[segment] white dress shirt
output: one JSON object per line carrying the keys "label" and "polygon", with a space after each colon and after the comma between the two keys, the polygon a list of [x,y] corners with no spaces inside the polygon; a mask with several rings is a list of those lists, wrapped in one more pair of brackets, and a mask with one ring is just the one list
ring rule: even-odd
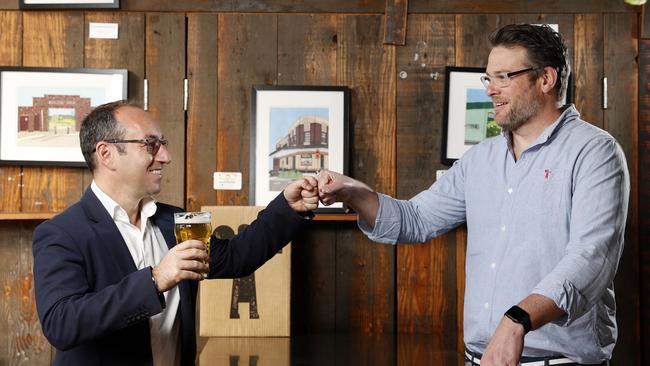
{"label": "white dress shirt", "polygon": [[[147,198],[143,200],[140,213],[140,227],[131,224],[125,210],[109,196],[101,190],[93,179],[90,187],[113,219],[124,240],[138,270],[151,266],[156,266],[168,252],[168,248],[160,230],[149,219],[156,211],[157,207],[153,198]],[[180,366],[180,352],[178,311],[180,300],[178,288],[176,286],[164,293],[167,307],[160,313],[150,318],[151,346],[155,366]]]}

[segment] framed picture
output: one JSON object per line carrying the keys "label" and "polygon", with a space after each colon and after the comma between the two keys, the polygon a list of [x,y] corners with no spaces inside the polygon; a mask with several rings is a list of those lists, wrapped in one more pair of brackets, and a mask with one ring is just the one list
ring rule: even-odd
{"label": "framed picture", "polygon": [[493,105],[479,77],[485,73],[485,68],[457,67],[446,67],[445,91],[445,108],[443,124],[443,149],[442,160],[443,164],[450,165],[459,158],[470,148],[488,137],[499,135],[501,130],[494,120]]}
{"label": "framed picture", "polygon": [[79,145],[79,130],[82,120],[94,108],[101,104],[127,98],[128,71],[113,69],[71,69],[28,67],[0,67],[0,164],[86,166]]}
{"label": "framed picture", "polygon": [[79,8],[119,8],[120,4],[120,0],[19,0],[19,9],[34,9]]}
{"label": "framed picture", "polygon": [[[348,139],[349,89],[345,87],[331,86],[278,86],[256,85],[252,89],[251,138],[250,205],[265,206],[293,180],[305,175],[316,175],[321,168],[347,174],[348,164]],[[318,212],[341,212],[346,211],[342,204],[338,203],[331,206],[319,208]]]}

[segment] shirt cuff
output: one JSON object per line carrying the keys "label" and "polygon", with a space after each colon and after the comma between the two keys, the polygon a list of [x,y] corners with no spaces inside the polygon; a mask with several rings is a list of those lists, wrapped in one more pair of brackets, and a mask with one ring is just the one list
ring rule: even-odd
{"label": "shirt cuff", "polygon": [[388,196],[381,193],[377,193],[379,200],[379,207],[374,225],[374,229],[372,228],[360,218],[358,220],[358,228],[371,240],[379,243],[392,244],[396,244],[398,238],[400,233],[401,225],[401,219],[400,210],[397,201]]}
{"label": "shirt cuff", "polygon": [[158,299],[163,310],[164,309],[166,308],[166,303],[165,298],[163,293],[158,290],[158,287],[155,279],[152,272],[154,270],[153,269],[150,265],[151,277],[151,278],[155,292],[157,293]]}

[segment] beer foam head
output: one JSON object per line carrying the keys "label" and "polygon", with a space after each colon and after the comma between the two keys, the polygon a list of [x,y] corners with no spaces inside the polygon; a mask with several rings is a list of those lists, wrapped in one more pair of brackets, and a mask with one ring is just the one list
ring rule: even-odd
{"label": "beer foam head", "polygon": [[183,212],[179,213],[174,213],[174,220],[175,224],[192,224],[211,223],[211,214],[208,212]]}

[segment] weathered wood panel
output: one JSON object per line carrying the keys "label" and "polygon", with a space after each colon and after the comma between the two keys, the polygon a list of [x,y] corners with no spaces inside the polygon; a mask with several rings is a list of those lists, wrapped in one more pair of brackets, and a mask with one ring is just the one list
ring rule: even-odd
{"label": "weathered wood panel", "polygon": [[594,13],[615,12],[636,13],[640,12],[640,7],[631,6],[621,1],[615,0],[574,0],[570,1],[556,0],[545,1],[541,0],[524,1],[520,0],[504,0],[493,2],[488,2],[468,0],[444,1],[416,0],[411,0],[409,6],[409,12],[444,13],[495,13],[499,14],[516,13]]}
{"label": "weathered wood panel", "polygon": [[[395,79],[396,75],[394,59],[395,46],[382,46],[381,16],[341,16],[338,28],[338,84],[349,86],[352,90],[351,136],[352,146],[350,166],[350,174],[377,190],[391,195],[395,195]],[[395,261],[395,247],[370,243],[359,231],[337,233],[337,288],[344,290],[337,293],[337,329],[345,328],[379,333],[393,332],[395,324]]]}
{"label": "weathered wood panel", "polygon": [[336,85],[337,25],[337,16],[331,15],[279,15],[278,20],[278,73],[277,80],[279,85]]}
{"label": "weathered wood panel", "polygon": [[249,15],[219,14],[219,50],[217,127],[219,132],[217,143],[217,170],[227,172],[242,172],[242,191],[217,191],[217,205],[244,205],[249,203],[249,158],[254,152],[250,150],[251,123],[250,119],[251,97],[251,86],[257,84],[275,84],[277,76],[277,15]]}
{"label": "weathered wood panel", "polygon": [[85,30],[89,30],[89,23],[117,23],[119,28],[119,39],[103,39],[89,38],[87,32],[84,45],[85,68],[109,68],[128,69],[129,73],[128,99],[141,104],[143,100],[143,82],[145,74],[145,57],[144,53],[145,41],[145,15],[141,13],[109,12],[88,12],[85,18]]}
{"label": "weathered wood panel", "polygon": [[[397,198],[407,199],[428,188],[435,180],[436,170],[448,168],[440,164],[443,108],[444,100],[444,67],[455,63],[455,17],[451,15],[440,16],[428,15],[410,15],[405,47],[397,47],[397,72],[404,76],[397,80],[396,104],[397,108],[397,143],[396,150]],[[428,348],[433,350],[454,349],[457,343],[456,266],[455,258],[456,248],[448,242],[449,237],[454,238],[452,233],[418,245],[400,245],[397,249],[397,330],[401,333],[419,333],[430,334]],[[417,364],[416,359],[427,364],[456,364],[456,354],[437,352],[407,353],[408,347],[403,347],[404,352],[397,352],[400,360],[410,360],[404,364]]]}
{"label": "weathered wood panel", "polygon": [[4,12],[0,12],[0,26],[2,30],[0,33],[0,65],[7,66],[20,66],[21,62],[22,42],[22,17],[20,12],[12,12],[6,11]]}
{"label": "weathered wood panel", "polygon": [[213,174],[217,167],[217,93],[218,45],[217,41],[218,19],[217,14],[188,14],[187,76],[189,89],[187,117],[187,149],[186,178],[187,182],[186,193],[186,210],[196,211],[205,205],[216,205],[216,194],[213,188]]}
{"label": "weathered wood panel", "polygon": [[21,167],[16,166],[4,166],[0,168],[0,212],[19,212],[21,209],[22,177]]}
{"label": "weathered wood panel", "polygon": [[384,43],[387,44],[404,45],[406,40],[408,4],[408,0],[386,0],[386,12],[384,16]]}
{"label": "weathered wood panel", "polygon": [[575,104],[583,119],[599,127],[603,128],[602,97],[603,59],[604,55],[603,44],[603,16],[596,14],[579,14],[575,16],[574,31],[574,62]]}
{"label": "weathered wood panel", "polygon": [[0,259],[1,268],[0,279],[3,288],[2,315],[0,322],[0,364],[7,365],[45,365],[51,363],[52,355],[52,349],[42,333],[36,310],[33,285],[32,272],[31,233],[38,222],[0,221]]}
{"label": "weathered wood panel", "polygon": [[631,181],[631,189],[625,239],[625,246],[615,282],[617,309],[617,319],[619,328],[617,345],[614,352],[613,365],[640,365],[639,349],[640,345],[639,282],[639,245],[638,164],[638,65],[637,61],[638,51],[638,30],[637,16],[633,14],[605,14],[604,19],[604,74],[609,79],[609,108],[604,111],[604,128],[617,139],[627,158]]}
{"label": "weathered wood panel", "polygon": [[172,162],[163,168],[163,176],[162,191],[157,197],[159,201],[179,206],[184,206],[185,182],[185,114],[183,108],[183,93],[185,74],[185,37],[186,27],[184,14],[174,13],[147,13],[146,18],[146,49],[145,53],[146,77],[148,81],[148,110],[151,115],[158,120],[165,136],[169,141],[168,149],[172,156]]}
{"label": "weathered wood panel", "polygon": [[220,1],[192,0],[179,2],[175,1],[137,0],[122,0],[120,9],[129,10],[148,11],[152,10],[165,11],[207,11],[230,12],[283,13],[353,13],[357,12],[370,13],[384,13],[385,0],[337,0],[317,1],[269,0]]}
{"label": "weathered wood panel", "polygon": [[[141,0],[121,0],[121,9],[126,10],[149,11],[197,11],[292,13],[365,13],[382,14],[385,10],[385,0],[348,0],[308,1],[276,0],[214,1],[208,0],[171,1]],[[537,12],[552,13],[593,13],[614,12],[637,13],[641,11],[641,7],[630,6],[621,1],[615,0],[574,0],[570,1],[554,0],[549,1],[537,0],[530,1],[514,0],[507,0],[492,2],[479,2],[470,0],[450,1],[410,0],[409,12],[414,13],[533,13]],[[0,0],[0,9],[17,9],[17,0]]]}
{"label": "weathered wood panel", "polygon": [[[23,66],[64,67],[76,68],[83,67],[83,35],[84,17],[82,12],[23,12]],[[82,169],[78,168],[32,167],[24,167],[22,198],[21,209],[25,212],[54,212],[62,210],[78,200],[82,193]]]}
{"label": "weathered wood panel", "polygon": [[491,32],[497,28],[498,20],[496,16],[492,15],[456,15],[456,61],[455,66],[472,67],[486,67],[490,48],[490,44],[486,36]]}
{"label": "weathered wood panel", "polygon": [[[292,242],[292,298],[291,303],[292,334],[308,334],[336,331],[335,315],[336,283],[336,234],[340,227],[336,222],[313,222],[303,235]],[[278,21],[277,80],[279,85],[336,85],[337,25],[337,15],[278,15]],[[356,230],[348,226],[347,230]]]}
{"label": "weathered wood panel", "polygon": [[650,276],[650,246],[646,244],[650,242],[650,215],[646,214],[650,211],[650,40],[643,39],[639,43],[640,50],[639,55],[639,122],[638,165],[639,229],[639,243],[645,243],[639,246],[640,258],[640,267],[639,278],[647,279],[639,282],[641,312],[640,319],[641,337],[640,341],[641,357],[641,365],[647,365],[650,361],[650,337],[648,333],[650,329],[650,281],[646,281]]}
{"label": "weathered wood panel", "polygon": [[[84,47],[85,68],[102,68],[125,69],[129,70],[128,81],[128,99],[136,103],[142,103],[143,97],[143,86],[145,61],[144,57],[145,39],[145,14],[131,13],[105,12],[88,12],[85,17],[85,29],[89,29],[89,23],[117,23],[119,28],[119,39],[103,39],[89,38],[87,32]],[[88,169],[84,169],[82,187],[87,188],[92,181],[92,175]]]}

